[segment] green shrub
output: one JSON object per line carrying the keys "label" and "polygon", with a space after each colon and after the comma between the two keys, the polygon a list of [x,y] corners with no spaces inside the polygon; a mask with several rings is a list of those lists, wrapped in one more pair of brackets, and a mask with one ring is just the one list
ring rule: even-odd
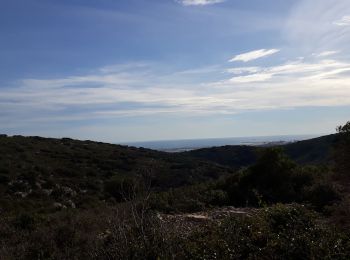
{"label": "green shrub", "polygon": [[309,211],[305,208],[297,205],[286,206],[280,205],[270,208],[266,208],[263,212],[251,217],[230,217],[220,224],[212,224],[198,230],[185,239],[181,245],[184,254],[180,256],[187,259],[347,259],[350,255],[350,249],[349,236],[344,234],[330,226],[325,226],[320,224],[315,213]]}
{"label": "green shrub", "polygon": [[19,215],[13,220],[13,224],[15,228],[20,229],[30,230],[34,229],[34,226],[36,222],[36,220],[35,216],[32,215],[27,213],[23,213]]}
{"label": "green shrub", "polygon": [[122,201],[129,200],[133,199],[139,191],[141,187],[140,186],[141,184],[134,177],[122,176],[114,176],[113,178],[109,180],[104,183],[104,189],[105,193],[120,202]]}
{"label": "green shrub", "polygon": [[319,210],[323,209],[326,206],[328,206],[339,200],[340,200],[340,195],[338,191],[336,189],[331,183],[327,183],[321,182],[322,183],[317,183],[311,187],[307,190],[305,196],[308,201]]}

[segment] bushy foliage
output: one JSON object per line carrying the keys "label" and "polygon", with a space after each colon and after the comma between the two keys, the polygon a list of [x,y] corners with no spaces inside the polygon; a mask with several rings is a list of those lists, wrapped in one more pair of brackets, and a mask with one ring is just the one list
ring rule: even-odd
{"label": "bushy foliage", "polygon": [[278,203],[290,203],[295,202],[307,204],[311,204],[316,210],[323,211],[325,207],[329,206],[340,199],[340,195],[336,186],[331,180],[332,173],[327,167],[319,166],[299,166],[288,158],[280,148],[271,148],[263,150],[256,164],[231,175],[223,177],[218,180],[196,185],[179,188],[166,192],[158,193],[153,196],[153,207],[158,210],[187,212],[197,211],[216,206],[230,205],[238,207],[261,207]]}
{"label": "bushy foliage", "polygon": [[204,228],[192,234],[187,242],[184,246],[184,255],[191,259],[345,259],[349,256],[350,248],[349,237],[332,228],[321,225],[317,221],[316,215],[302,207],[296,205],[292,206],[286,206],[278,205],[275,207],[266,209],[261,213],[252,217],[232,217],[227,219],[218,226]]}
{"label": "bushy foliage", "polygon": [[340,195],[336,188],[331,184],[323,182],[321,182],[315,184],[306,190],[305,195],[306,199],[313,205],[314,205],[316,209],[320,210],[326,206],[332,205],[336,201],[340,200]]}
{"label": "bushy foliage", "polygon": [[344,125],[337,128],[338,133],[333,155],[335,163],[335,170],[338,175],[338,177],[348,179],[346,180],[350,179],[350,121]]}
{"label": "bushy foliage", "polygon": [[132,199],[135,192],[138,192],[135,190],[141,186],[139,182],[135,177],[127,176],[115,176],[109,180],[104,183],[104,190],[107,194],[111,196],[119,202]]}
{"label": "bushy foliage", "polygon": [[35,203],[34,210],[47,210],[55,204],[59,208],[71,206],[85,208],[98,204],[120,202],[131,195],[133,188],[140,187],[142,183],[133,183],[146,175],[149,180],[153,190],[157,191],[199,183],[214,179],[233,171],[229,168],[191,158],[186,158],[181,155],[164,153],[145,149],[87,141],[78,141],[67,138],[59,139],[51,139],[38,137],[6,136],[0,136],[0,197],[12,203],[1,203],[2,210],[9,211],[24,204],[28,206]]}
{"label": "bushy foliage", "polygon": [[[297,165],[283,154],[281,149],[272,148],[265,150],[256,164],[242,171],[240,175],[229,177],[226,182],[222,183],[222,188],[228,193],[230,204],[237,206],[261,206],[279,202],[281,203],[302,202],[306,203],[310,202],[317,207],[321,208],[337,200],[338,196],[337,191],[331,183],[327,182],[329,174],[329,170],[319,167],[302,167]],[[323,196],[318,196],[316,192],[321,192]]]}
{"label": "bushy foliage", "polygon": [[[234,151],[232,168],[196,159],[190,153],[168,154],[149,150],[68,139],[48,139],[37,137],[28,138],[0,136],[0,259],[350,259],[350,235],[347,231],[349,226],[350,202],[347,191],[339,182],[334,182],[332,169],[342,175],[348,171],[350,122],[339,129],[339,139],[335,148],[335,167],[298,165],[287,157],[281,148],[259,148],[260,154],[255,154],[256,148],[241,147]],[[245,209],[240,213],[231,214],[226,217],[206,217],[210,209],[224,206],[255,207],[250,211]],[[324,155],[315,148],[324,143],[322,139],[303,144],[293,144],[293,147],[308,147],[308,155],[298,157],[315,162]],[[197,153],[198,158],[213,157],[213,161],[227,163],[228,157],[202,150]],[[188,219],[189,215],[181,213],[202,211],[204,218],[195,220]],[[232,152],[230,147],[224,147],[225,154]],[[245,168],[235,167],[240,160]]]}
{"label": "bushy foliage", "polygon": [[150,204],[151,208],[159,211],[168,213],[181,212],[194,212],[204,210],[212,206],[221,206],[227,204],[227,200],[226,193],[221,190],[214,190],[214,183],[202,183],[204,184],[199,184],[170,190],[166,192],[154,193],[151,195]]}
{"label": "bushy foliage", "polygon": [[[136,204],[128,203],[117,207],[109,208],[101,208],[97,211],[69,211],[48,215],[44,217],[29,216],[16,218],[2,216],[0,224],[1,245],[0,252],[3,259],[348,259],[350,255],[350,238],[348,234],[336,229],[331,225],[323,224],[318,215],[302,206],[294,205],[278,205],[260,210],[252,215],[240,216],[231,216],[219,221],[204,222],[184,231],[183,227],[186,223],[175,221],[168,221],[151,211],[137,209]],[[18,226],[18,221],[23,224]]]}
{"label": "bushy foliage", "polygon": [[294,163],[285,156],[279,148],[272,148],[267,150],[262,154],[257,163],[245,171],[242,175],[239,182],[240,188],[246,195],[247,204],[258,204],[259,195],[262,200],[269,202],[287,202],[295,198],[294,183],[293,179],[294,175],[293,174],[296,168],[296,164]]}

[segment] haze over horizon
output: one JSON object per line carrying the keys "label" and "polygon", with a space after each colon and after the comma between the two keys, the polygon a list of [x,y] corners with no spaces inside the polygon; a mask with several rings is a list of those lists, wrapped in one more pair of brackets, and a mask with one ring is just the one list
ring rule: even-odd
{"label": "haze over horizon", "polygon": [[111,142],[135,142],[140,141],[221,138],[240,136],[303,135],[335,132],[334,126],[348,122],[350,115],[350,0],[257,0],[247,1],[221,0],[126,0],[119,1],[105,0],[52,0],[5,0],[0,3],[0,133],[88,139]]}

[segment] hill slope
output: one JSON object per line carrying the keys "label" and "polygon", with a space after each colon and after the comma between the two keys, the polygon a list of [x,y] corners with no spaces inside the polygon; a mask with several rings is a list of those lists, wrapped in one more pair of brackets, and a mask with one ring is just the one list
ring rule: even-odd
{"label": "hill slope", "polygon": [[[182,154],[170,154],[143,149],[86,141],[79,141],[68,139],[49,139],[37,137],[8,137],[0,135],[0,255],[5,259],[156,259],[160,258],[193,259],[203,258],[216,259],[268,258],[313,259],[325,258],[330,259],[350,259],[349,236],[345,224],[349,218],[342,204],[333,204],[339,199],[331,183],[324,182],[329,173],[321,167],[299,167],[274,148],[266,151],[256,164],[239,173],[229,175],[234,170],[214,163],[204,161],[204,157],[223,164],[231,164],[236,167],[249,164],[256,159],[255,150],[265,149],[244,146],[211,148]],[[289,153],[300,161],[317,163],[328,156],[333,137],[325,137],[284,146]],[[129,188],[129,182],[119,182],[141,177],[150,176],[154,190],[164,190],[164,192],[142,193],[126,201],[118,196],[118,188]],[[319,206],[327,206],[327,214],[341,209],[340,220],[341,228],[337,229],[328,218],[311,210]],[[181,214],[164,214],[170,210],[180,209]],[[228,174],[217,181],[202,183],[201,182]],[[171,188],[191,184],[195,185],[176,188]],[[245,208],[233,208],[232,205],[241,206]],[[195,158],[193,152],[202,155]],[[154,202],[158,207],[151,207]]]}
{"label": "hill slope", "polygon": [[[195,150],[182,153],[182,155],[210,161],[236,168],[248,166],[256,162],[258,152],[265,147],[243,146],[223,146],[221,147],[214,147]],[[290,158],[299,163],[306,164],[314,164],[325,163],[330,160],[331,148],[337,135],[328,135],[321,137],[312,139],[288,144],[281,146],[285,151],[285,152]]]}
{"label": "hill slope", "polygon": [[14,201],[26,201],[30,203],[37,201],[52,203],[64,203],[77,206],[82,205],[88,200],[121,199],[118,189],[129,184],[135,179],[146,178],[154,190],[162,190],[196,183],[217,178],[222,175],[232,172],[229,168],[209,162],[204,162],[195,158],[143,149],[88,141],[79,141],[66,138],[62,139],[52,139],[37,137],[26,137],[16,136],[12,137],[0,136],[0,207],[8,206]]}
{"label": "hill slope", "polygon": [[[235,169],[253,164],[256,160],[259,151],[265,147],[237,146],[229,146],[201,149],[189,152],[174,154],[145,149],[88,141],[79,141],[66,138],[62,139],[51,139],[47,138],[14,136],[15,137],[0,136],[0,208],[9,208],[18,203],[20,207],[33,205],[33,207],[45,208],[56,203],[68,206],[81,207],[103,201],[120,201],[122,195],[120,189],[130,186],[135,179],[146,179],[153,189],[158,191],[200,183],[233,173]],[[300,163],[324,163],[328,161],[331,147],[335,139],[333,135],[318,138],[282,146],[290,157]]]}

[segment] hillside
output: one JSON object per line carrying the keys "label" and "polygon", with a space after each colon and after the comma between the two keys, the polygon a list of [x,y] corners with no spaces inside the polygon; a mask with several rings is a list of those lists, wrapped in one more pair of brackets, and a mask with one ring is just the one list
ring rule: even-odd
{"label": "hillside", "polygon": [[[8,137],[4,135],[0,137],[0,185],[1,205],[3,209],[26,205],[29,210],[35,203],[35,208],[50,208],[54,205],[58,207],[87,207],[98,204],[102,201],[115,202],[123,200],[125,189],[140,181],[147,184],[154,191],[165,191],[171,188],[177,188],[200,184],[212,180],[216,180],[222,176],[230,175],[241,167],[246,167],[255,163],[259,154],[267,148],[262,147],[242,146],[227,146],[204,149],[181,153],[168,153],[139,148],[130,147],[90,141],[78,141],[67,138],[57,139],[18,136]],[[332,135],[286,145],[283,147],[288,155],[297,162],[307,164],[327,162],[334,136]]]}
{"label": "hillside", "polygon": [[79,141],[66,138],[62,139],[52,139],[37,137],[28,137],[16,136],[12,137],[0,136],[0,191],[2,208],[12,207],[15,202],[25,202],[28,207],[36,201],[44,207],[58,203],[64,206],[71,206],[78,207],[95,203],[100,200],[122,200],[121,195],[118,189],[142,178],[155,190],[163,190],[203,182],[233,172],[228,168],[209,162],[156,151],[89,141]]}
{"label": "hillside", "polygon": [[298,142],[293,143],[283,146],[286,153],[289,157],[299,163],[306,164],[315,164],[326,163],[330,161],[331,159],[332,148],[336,140],[337,135],[329,135]]}
{"label": "hillside", "polygon": [[[0,254],[3,259],[234,259],[350,259],[350,235],[347,231],[349,226],[350,202],[347,195],[333,179],[331,168],[298,164],[287,157],[278,147],[227,146],[176,154],[89,141],[79,141],[66,138],[60,139],[15,136],[9,137],[1,135],[0,142]],[[328,163],[333,135],[282,146],[289,155],[299,162],[309,164]],[[237,172],[241,166],[248,166]],[[345,143],[344,149],[350,147]]]}
{"label": "hillside", "polygon": [[[222,165],[226,165],[237,169],[241,167],[246,167],[256,162],[259,152],[265,149],[265,147],[243,146],[224,146],[220,147],[205,148],[186,152],[183,152],[182,155],[214,162]],[[287,144],[281,146],[287,155],[292,159],[298,163],[305,164],[315,164],[326,163],[330,161],[331,148],[337,135],[329,135],[321,137],[303,141]]]}

